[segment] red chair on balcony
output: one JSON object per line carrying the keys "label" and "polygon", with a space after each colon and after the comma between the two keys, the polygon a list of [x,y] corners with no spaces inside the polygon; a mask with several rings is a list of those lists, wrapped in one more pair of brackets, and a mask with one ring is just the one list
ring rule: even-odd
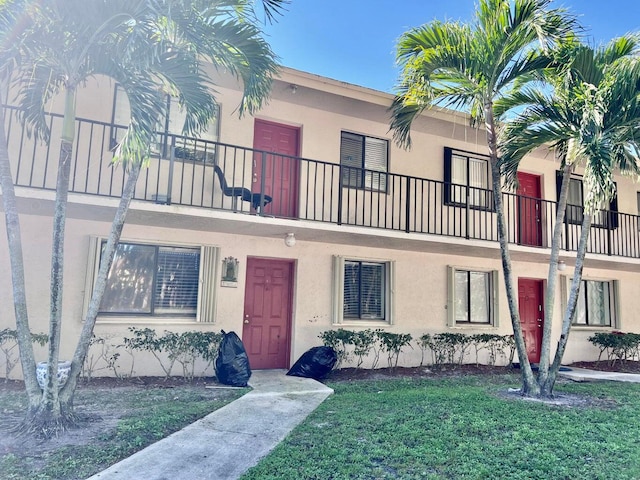
{"label": "red chair on balcony", "polygon": [[[258,212],[272,201],[272,197],[268,195],[263,195],[260,193],[251,192],[248,188],[242,187],[228,186],[223,172],[218,165],[214,165],[214,170],[219,180],[222,192],[225,196],[234,197],[234,203],[236,198],[240,198],[244,201],[250,202],[253,208]],[[262,199],[262,205],[261,202],[261,197]]]}

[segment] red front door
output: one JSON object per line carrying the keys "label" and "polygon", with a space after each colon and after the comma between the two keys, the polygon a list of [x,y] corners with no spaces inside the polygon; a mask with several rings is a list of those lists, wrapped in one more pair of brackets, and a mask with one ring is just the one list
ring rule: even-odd
{"label": "red front door", "polygon": [[537,364],[540,360],[540,353],[542,342],[542,334],[544,318],[543,305],[543,281],[535,279],[524,279],[520,278],[518,281],[518,291],[519,311],[521,324],[529,361]]}
{"label": "red front door", "polygon": [[250,258],[247,261],[247,271],[244,307],[244,319],[242,339],[249,358],[250,368],[255,369],[265,369],[288,368],[290,351],[291,333],[292,291],[293,265],[292,261],[282,260]]}
{"label": "red front door", "polygon": [[517,193],[518,197],[518,241],[520,245],[542,246],[541,211],[541,195],[540,176],[521,172],[517,172],[519,184]]}
{"label": "red front door", "polygon": [[299,153],[299,132],[298,128],[260,120],[256,120],[254,128],[254,149],[272,153],[271,154],[258,152],[254,155],[254,169],[253,173],[254,191],[258,191],[264,183],[264,193],[272,197],[272,202],[264,208],[264,214],[293,218],[297,217],[298,193],[298,171],[299,161],[295,158]]}

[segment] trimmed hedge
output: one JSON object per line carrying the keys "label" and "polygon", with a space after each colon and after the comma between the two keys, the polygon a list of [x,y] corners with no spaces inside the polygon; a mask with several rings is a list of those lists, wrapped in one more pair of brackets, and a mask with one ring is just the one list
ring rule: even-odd
{"label": "trimmed hedge", "polygon": [[[475,352],[475,364],[479,364],[480,353],[485,349],[488,353],[488,365],[495,365],[498,358],[502,358],[508,366],[512,363],[515,352],[515,345],[512,335],[483,334],[469,335],[461,333],[440,333],[435,335],[425,334],[415,340],[415,345],[421,350],[421,359],[420,366],[424,365],[426,353],[431,352],[431,361],[432,365],[453,364],[463,364],[472,351]],[[346,363],[355,363],[355,368],[361,368],[365,358],[371,357],[371,368],[377,368],[381,354],[386,354],[388,367],[397,367],[400,354],[405,347],[413,348],[411,342],[414,338],[408,334],[386,332],[380,329],[374,330],[369,329],[354,331],[340,328],[322,332],[319,336],[325,346],[331,347],[336,351],[338,358],[335,368],[339,368]]]}

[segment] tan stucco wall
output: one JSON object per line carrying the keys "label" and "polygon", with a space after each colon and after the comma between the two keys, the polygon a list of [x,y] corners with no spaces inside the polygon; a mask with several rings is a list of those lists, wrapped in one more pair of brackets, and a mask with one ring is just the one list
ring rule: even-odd
{"label": "tan stucco wall", "polygon": [[[338,327],[333,324],[332,272],[334,255],[395,261],[395,308],[392,326],[369,324],[363,326],[401,333],[410,333],[416,338],[425,333],[456,332],[509,334],[511,330],[503,282],[500,278],[500,326],[473,329],[447,327],[446,304],[446,267],[452,265],[473,268],[499,269],[499,260],[449,255],[300,241],[292,248],[287,248],[281,238],[259,239],[250,236],[143,226],[128,224],[123,233],[123,240],[161,242],[168,244],[205,244],[220,247],[220,257],[235,256],[240,262],[238,288],[221,288],[218,277],[216,284],[218,292],[215,323],[199,323],[192,320],[174,320],[100,317],[95,331],[98,337],[125,336],[129,326],[157,328],[159,333],[168,330],[180,332],[188,330],[217,331],[221,330],[241,332],[247,256],[295,259],[295,280],[293,313],[292,362],[307,349],[320,343],[317,337],[322,331]],[[81,326],[82,310],[89,241],[91,235],[106,235],[109,223],[70,219],[67,228],[63,338],[61,356],[70,357]],[[46,272],[50,254],[42,245],[50,230],[50,219],[24,214],[21,219],[25,244],[26,275],[32,331],[45,332],[47,328],[48,276]],[[615,272],[599,269],[586,269],[586,279],[618,279],[620,284],[621,328],[625,331],[640,331],[636,312],[640,310],[640,299],[637,293],[637,273]],[[598,329],[573,328],[565,362],[595,358],[597,351],[585,339]],[[514,262],[514,270],[517,276],[546,279],[546,265],[526,262]],[[0,302],[4,306],[0,328],[11,327],[12,319],[10,288],[0,290]],[[134,367],[137,374],[161,374],[154,360],[150,356],[146,361],[138,361]],[[407,348],[401,356],[402,365],[414,365],[420,362],[420,350]],[[3,272],[8,272],[6,254],[2,254],[0,265]],[[123,371],[128,371],[127,360],[123,355],[121,362]],[[559,321],[554,326],[554,337],[559,336]],[[352,329],[359,329],[352,323],[341,326]],[[560,309],[560,294],[558,290],[556,308]],[[39,351],[39,360],[44,360],[44,351]],[[572,273],[570,267],[563,274]]]}
{"label": "tan stucco wall", "polygon": [[[456,332],[509,334],[511,330],[502,275],[500,281],[500,326],[481,329],[451,328],[447,326],[447,266],[501,270],[496,246],[489,247],[490,255],[476,253],[477,242],[451,239],[451,249],[441,246],[431,252],[425,244],[443,239],[432,238],[415,250],[399,245],[409,234],[393,233],[381,238],[375,247],[349,243],[331,231],[324,231],[316,238],[310,233],[292,248],[285,247],[280,232],[296,229],[295,222],[282,227],[277,234],[267,233],[264,221],[253,235],[247,227],[237,233],[219,230],[215,221],[196,222],[177,206],[154,206],[154,212],[166,212],[166,217],[145,216],[145,207],[137,205],[138,213],[125,228],[121,239],[156,243],[208,245],[219,247],[221,259],[232,255],[241,261],[237,288],[222,287],[216,278],[217,298],[215,323],[133,318],[99,318],[95,335],[122,336],[129,326],[155,327],[159,330],[241,330],[247,256],[295,259],[291,364],[309,347],[319,344],[318,335],[325,330],[339,327],[333,323],[333,259],[334,255],[395,261],[394,325],[380,327],[389,331],[419,336],[425,333]],[[434,112],[417,121],[411,150],[400,149],[393,144],[388,128],[389,95],[366,90],[294,71],[284,71],[282,81],[275,81],[273,99],[255,117],[301,128],[300,153],[302,157],[338,163],[341,130],[390,139],[390,172],[443,180],[443,148],[447,146],[485,154],[483,133],[467,128],[465,116]],[[71,356],[81,324],[90,237],[108,235],[108,212],[98,209],[102,201],[94,199],[85,206],[77,205],[67,224],[63,339],[61,357]],[[22,227],[30,318],[33,332],[47,331],[51,220],[51,206],[47,195],[21,190]],[[586,266],[585,279],[619,280],[620,330],[640,332],[640,291],[640,265],[635,259],[622,268],[612,261],[611,268],[602,267],[611,259],[603,258],[598,268]],[[239,119],[234,111],[241,94],[225,79],[218,89],[222,109],[220,137],[222,142],[249,147],[253,145],[253,117]],[[113,85],[105,79],[98,79],[78,96],[79,116],[110,122]],[[0,291],[0,328],[14,326],[5,227],[0,225],[0,273],[3,287]],[[543,197],[555,201],[555,172],[557,164],[550,155],[539,153],[523,161],[521,170],[542,175]],[[595,358],[598,351],[585,340],[597,329],[573,328],[565,362]],[[524,254],[513,263],[516,277],[547,279],[547,269],[543,256],[531,249],[530,262]],[[636,185],[620,177],[618,201],[620,212],[636,213]],[[160,374],[158,367],[150,359],[135,364],[136,374]],[[401,357],[402,364],[415,366],[420,360],[420,350],[407,348]],[[559,314],[561,295],[557,288],[554,339],[560,334]],[[294,96],[291,92],[290,83],[300,85]],[[313,224],[303,226],[309,231],[319,227]],[[563,253],[571,266],[572,254]],[[39,360],[44,360],[44,351],[38,350]],[[564,274],[573,273],[570,265]]]}

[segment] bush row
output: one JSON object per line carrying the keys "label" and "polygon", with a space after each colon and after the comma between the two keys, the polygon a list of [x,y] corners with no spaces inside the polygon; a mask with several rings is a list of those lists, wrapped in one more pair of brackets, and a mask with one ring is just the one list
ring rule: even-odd
{"label": "bush row", "polygon": [[[214,332],[189,331],[182,333],[166,331],[160,336],[155,330],[148,328],[141,329],[130,327],[128,336],[113,335],[93,336],[87,356],[83,365],[81,376],[88,381],[99,371],[109,371],[117,378],[133,377],[134,371],[136,352],[148,352],[156,359],[166,377],[170,377],[176,364],[181,365],[182,377],[192,379],[195,375],[195,368],[197,360],[203,360],[206,364],[201,374],[203,377],[211,366],[210,375],[213,375],[213,367],[222,337],[222,333]],[[5,383],[10,378],[10,374],[19,361],[17,342],[17,331],[9,329],[0,330],[0,365],[4,364],[4,373]],[[43,346],[48,342],[48,334],[32,334],[33,342]],[[122,370],[119,360],[124,354],[129,357],[129,368],[126,372]]]}
{"label": "bush row", "polygon": [[[512,364],[515,353],[515,346],[512,335],[447,333],[427,334],[414,338],[411,334],[393,333],[378,329],[350,330],[340,329],[323,331],[319,336],[325,346],[330,346],[336,350],[338,357],[336,368],[351,365],[360,369],[366,360],[370,360],[370,368],[377,368],[381,358],[386,358],[387,367],[397,367],[401,353],[407,348],[418,348],[421,353],[420,367],[428,362],[434,365],[470,363],[472,357],[478,365],[484,352],[487,365]],[[122,378],[134,376],[135,357],[137,352],[148,352],[155,358],[166,377],[171,377],[176,363],[180,365],[183,377],[191,380],[195,375],[195,367],[198,360],[205,361],[203,376],[209,367],[213,368],[222,336],[219,332],[188,331],[180,334],[168,331],[159,336],[155,329],[130,327],[128,337],[94,336],[81,374],[88,381],[99,371],[108,369],[114,376]],[[611,333],[602,332],[589,337],[589,341],[600,349],[599,361],[605,352],[609,362],[638,358],[640,351],[640,334],[615,332]],[[5,365],[5,379],[8,379],[12,370],[18,362],[15,330],[0,330],[0,359]],[[33,341],[41,345],[47,344],[47,334],[32,334]],[[124,355],[128,356],[128,371],[122,371],[119,360]]]}
{"label": "bush row", "polygon": [[495,365],[498,359],[502,359],[508,366],[512,363],[515,352],[515,344],[512,335],[482,334],[469,335],[460,333],[453,333],[425,334],[416,339],[409,334],[387,332],[380,329],[373,330],[369,329],[355,331],[342,329],[323,331],[319,336],[325,346],[331,346],[337,353],[338,360],[335,368],[339,368],[348,362],[359,369],[367,358],[371,358],[371,368],[377,368],[381,356],[386,356],[388,367],[396,367],[403,349],[407,347],[411,348],[415,346],[421,350],[421,359],[420,366],[424,365],[426,356],[430,352],[432,365],[453,364],[463,364],[471,352],[475,352],[475,363],[479,364],[480,353],[484,351],[488,352],[488,365]]}
{"label": "bush row", "polygon": [[634,333],[627,333],[616,331],[612,332],[598,332],[588,338],[589,341],[599,349],[598,362],[605,353],[610,364],[613,365],[618,361],[625,361],[640,358],[640,334]]}

